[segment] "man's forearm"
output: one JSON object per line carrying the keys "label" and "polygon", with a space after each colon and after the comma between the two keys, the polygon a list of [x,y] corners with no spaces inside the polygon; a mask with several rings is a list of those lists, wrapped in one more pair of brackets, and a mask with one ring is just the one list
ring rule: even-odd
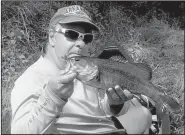
{"label": "man's forearm", "polygon": [[22,103],[13,116],[11,129],[11,133],[16,134],[38,134],[43,133],[55,122],[57,115],[60,115],[60,113],[62,110],[62,109],[66,102],[62,100],[52,93],[49,89],[46,88],[42,90],[38,99],[34,98],[37,96],[35,95],[30,95],[24,103]]}

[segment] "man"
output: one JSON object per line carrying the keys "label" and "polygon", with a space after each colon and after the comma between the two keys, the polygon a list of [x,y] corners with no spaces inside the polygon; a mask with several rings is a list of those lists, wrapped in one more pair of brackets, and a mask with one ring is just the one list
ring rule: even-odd
{"label": "man", "polygon": [[[55,133],[59,134],[74,133],[84,134],[93,133],[103,133],[115,131],[118,129],[115,124],[112,116],[119,116],[122,120],[121,124],[122,128],[125,128],[128,134],[137,133],[147,133],[151,123],[151,114],[146,108],[140,105],[136,99],[129,101],[133,96],[129,91],[123,90],[118,86],[106,90],[105,98],[101,98],[98,89],[85,85],[80,81],[76,79],[78,73],[67,70],[69,65],[65,59],[80,55],[83,47],[92,41],[93,37],[92,32],[93,30],[98,31],[98,27],[92,22],[87,12],[81,7],[77,5],[72,5],[72,6],[60,8],[50,21],[49,30],[49,40],[45,50],[46,50],[45,56],[42,56],[24,72],[22,76],[18,78],[12,91],[11,96],[12,116],[11,133],[24,133],[22,134],[33,133],[37,134],[46,133]],[[139,104],[133,107],[132,102],[135,104]]]}

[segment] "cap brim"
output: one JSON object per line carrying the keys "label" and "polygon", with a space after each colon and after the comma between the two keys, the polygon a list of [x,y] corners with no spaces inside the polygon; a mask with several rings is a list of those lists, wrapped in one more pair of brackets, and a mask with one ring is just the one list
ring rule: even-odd
{"label": "cap brim", "polygon": [[59,23],[65,23],[63,24],[68,23],[75,23],[82,22],[88,24],[86,25],[90,25],[88,27],[94,30],[99,31],[100,30],[98,26],[93,23],[89,20],[85,18],[73,16],[69,16],[71,17],[66,17],[59,21]]}

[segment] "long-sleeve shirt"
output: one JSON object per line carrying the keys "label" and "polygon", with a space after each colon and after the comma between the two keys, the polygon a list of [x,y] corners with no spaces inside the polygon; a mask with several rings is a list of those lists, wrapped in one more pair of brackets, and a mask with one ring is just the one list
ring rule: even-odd
{"label": "long-sleeve shirt", "polygon": [[[16,81],[13,89],[11,93],[12,120],[11,125],[11,133],[27,134],[28,133],[34,134],[47,133],[57,134],[76,133],[85,133],[83,134],[92,133],[98,133],[111,130],[115,130],[116,128],[110,117],[112,113],[107,102],[107,97],[104,93],[104,97],[100,96],[100,90],[89,86],[84,85],[83,83],[76,79],[74,81],[74,91],[70,98],[69,98],[67,102],[62,100],[59,96],[54,94],[51,90],[47,88],[47,84],[50,78],[58,74],[59,70],[47,59],[41,56],[38,60],[25,71]],[[125,111],[123,108],[120,114]]]}

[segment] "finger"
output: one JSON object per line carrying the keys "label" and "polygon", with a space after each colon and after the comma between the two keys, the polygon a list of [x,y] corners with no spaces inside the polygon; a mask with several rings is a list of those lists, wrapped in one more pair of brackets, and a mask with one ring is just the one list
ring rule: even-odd
{"label": "finger", "polygon": [[112,98],[110,94],[112,92],[110,92],[112,88],[110,88],[106,90],[106,93],[109,99],[113,99]]}
{"label": "finger", "polygon": [[63,75],[67,73],[66,70],[61,70],[59,73],[59,75]]}
{"label": "finger", "polygon": [[129,91],[126,89],[123,91],[125,95],[128,99],[128,100],[132,99],[134,95]]}
{"label": "finger", "polygon": [[65,74],[74,72],[74,71],[67,69],[63,70],[62,69],[59,73],[59,75],[65,75]]}
{"label": "finger", "polygon": [[127,101],[128,97],[127,99],[127,95],[126,97],[125,95],[122,88],[118,85],[116,85],[115,88],[115,90],[118,95],[123,101]]}
{"label": "finger", "polygon": [[57,82],[62,84],[65,83],[69,83],[73,81],[77,76],[77,73],[75,72],[71,72],[73,73],[68,73],[61,76],[59,78],[57,81]]}
{"label": "finger", "polygon": [[107,93],[110,99],[111,98],[113,100],[119,100],[120,98],[117,94],[113,88],[109,88],[107,91]]}
{"label": "finger", "polygon": [[141,104],[138,100],[137,98],[133,98],[133,99],[129,101],[135,106],[141,106]]}

